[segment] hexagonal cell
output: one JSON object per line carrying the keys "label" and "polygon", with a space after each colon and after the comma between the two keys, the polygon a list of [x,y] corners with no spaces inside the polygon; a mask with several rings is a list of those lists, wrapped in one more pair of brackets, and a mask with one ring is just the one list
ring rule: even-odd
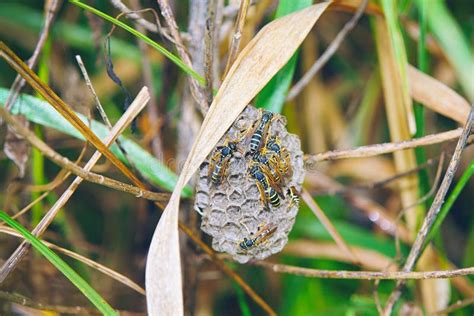
{"label": "hexagonal cell", "polygon": [[[201,225],[201,229],[213,237],[212,246],[216,251],[228,252],[237,262],[244,263],[251,259],[263,259],[281,250],[288,240],[287,236],[293,225],[298,209],[298,204],[289,208],[289,197],[280,198],[281,205],[266,210],[255,181],[248,173],[253,154],[246,154],[237,153],[227,160],[226,172],[221,184],[208,187],[207,170],[208,159],[203,163],[197,185],[196,205],[201,207],[205,204]],[[290,185],[300,191],[304,176],[303,161],[300,141],[297,136],[288,134],[285,127],[287,119],[275,113],[268,129],[268,138],[278,136],[281,141],[280,146],[286,149],[290,156],[290,161],[293,173],[287,177],[281,190],[286,194]],[[222,146],[226,138],[237,141],[237,146],[245,153],[249,152],[251,135],[246,135],[238,139],[244,131],[255,124],[260,124],[261,112],[251,106],[247,107],[217,145]],[[246,237],[249,241],[248,246],[241,247],[240,244]],[[264,196],[267,201],[269,196]],[[206,195],[208,199],[206,205]]]}
{"label": "hexagonal cell", "polygon": [[213,209],[208,215],[208,223],[211,225],[220,226],[224,225],[227,221],[227,213],[224,211],[216,209]]}
{"label": "hexagonal cell", "polygon": [[245,187],[245,191],[244,191],[247,198],[255,197],[259,197],[257,198],[260,199],[260,194],[257,186],[256,183],[255,183],[251,182],[253,183],[248,183]]}
{"label": "hexagonal cell", "polygon": [[242,204],[241,208],[242,216],[255,216],[255,208],[256,210],[259,206],[260,208],[260,201],[258,200],[248,199]]}
{"label": "hexagonal cell", "polygon": [[195,196],[195,205],[202,209],[207,207],[209,204],[209,197],[207,193],[200,191],[201,192],[197,192]]}
{"label": "hexagonal cell", "polygon": [[225,199],[226,201],[227,197],[225,193],[226,192],[219,191],[215,191],[211,194],[211,199],[214,204],[221,204]]}
{"label": "hexagonal cell", "polygon": [[229,204],[226,210],[227,213],[230,219],[234,220],[238,220],[239,219],[241,215],[240,214],[240,206],[236,205],[231,205]]}
{"label": "hexagonal cell", "polygon": [[229,198],[229,201],[234,203],[241,200],[243,198],[243,194],[241,190],[240,189],[232,188],[232,190],[231,191],[227,193]]}
{"label": "hexagonal cell", "polygon": [[232,175],[231,175],[227,178],[228,184],[232,187],[238,187],[241,183],[241,175],[239,174],[234,174]]}

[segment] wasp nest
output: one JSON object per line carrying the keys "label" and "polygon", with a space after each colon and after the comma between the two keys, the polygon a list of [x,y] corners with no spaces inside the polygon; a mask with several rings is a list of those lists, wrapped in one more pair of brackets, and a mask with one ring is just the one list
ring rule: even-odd
{"label": "wasp nest", "polygon": [[[299,208],[299,199],[295,192],[300,192],[304,176],[302,152],[299,138],[286,130],[286,118],[275,113],[268,124],[267,136],[263,135],[267,142],[260,145],[263,150],[257,150],[267,156],[272,153],[269,149],[272,141],[277,141],[282,152],[286,153],[285,160],[290,166],[289,171],[282,174],[279,184],[263,182],[272,177],[268,174],[276,168],[274,164],[267,164],[264,180],[257,172],[251,173],[252,166],[257,165],[252,147],[255,149],[255,142],[259,137],[252,137],[260,125],[264,127],[264,113],[249,104],[220,141],[215,149],[201,166],[196,191],[195,208],[202,213],[201,229],[213,237],[212,246],[216,251],[226,252],[239,262],[244,263],[252,259],[263,259],[282,250],[287,241]],[[273,155],[270,159],[274,163]]]}

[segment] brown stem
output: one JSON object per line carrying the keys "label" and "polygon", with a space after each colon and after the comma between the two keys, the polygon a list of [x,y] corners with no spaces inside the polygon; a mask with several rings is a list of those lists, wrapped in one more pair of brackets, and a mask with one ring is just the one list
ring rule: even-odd
{"label": "brown stem", "polygon": [[361,158],[374,156],[393,152],[418,147],[431,145],[448,141],[458,138],[462,132],[462,128],[458,128],[450,131],[429,135],[410,140],[393,143],[387,143],[363,146],[357,147],[352,149],[331,151],[318,154],[305,156],[305,165],[309,168],[313,164],[321,161],[352,158]]}
{"label": "brown stem", "polygon": [[[28,67],[32,69],[36,66],[40,53],[44,46],[48,37],[49,33],[58,9],[60,1],[58,0],[53,0],[47,3],[46,13],[44,21],[44,25],[33,53],[31,57],[28,61]],[[7,110],[10,110],[11,105],[14,104],[21,90],[25,84],[25,79],[18,73],[11,88],[11,92],[8,97],[5,103]]]}
{"label": "brown stem", "polygon": [[222,77],[224,79],[236,58],[239,50],[243,27],[244,25],[250,1],[251,0],[243,0],[240,2],[240,6],[235,25],[233,33],[229,50],[229,54],[224,73]]}
{"label": "brown stem", "polygon": [[[191,60],[186,50],[184,45],[173,13],[169,5],[168,0],[157,0],[158,5],[160,6],[161,12],[165,20],[169,27],[171,35],[175,43],[177,50],[178,54],[185,64],[191,68],[193,67]],[[208,107],[207,103],[201,88],[197,80],[190,76],[188,76],[189,84],[190,82],[191,92],[197,103],[202,114],[204,115],[207,113]]]}
{"label": "brown stem", "polygon": [[403,280],[426,279],[442,279],[470,275],[474,275],[474,267],[453,270],[437,271],[415,272],[404,271],[390,272],[357,271],[329,270],[321,270],[288,265],[282,264],[278,264],[265,261],[254,261],[250,264],[263,267],[275,272],[315,278],[338,279],[346,279],[375,280]]}
{"label": "brown stem", "polygon": [[209,0],[207,8],[208,14],[206,21],[205,38],[204,70],[205,74],[206,84],[206,94],[208,105],[212,104],[213,96],[213,75],[214,53],[215,36],[216,30],[215,24],[216,20],[217,0]]}

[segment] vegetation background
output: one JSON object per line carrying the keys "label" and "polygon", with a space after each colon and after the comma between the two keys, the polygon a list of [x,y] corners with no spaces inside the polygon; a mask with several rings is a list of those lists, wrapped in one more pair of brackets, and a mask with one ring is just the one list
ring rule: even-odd
{"label": "vegetation background", "polygon": [[[305,188],[318,205],[310,207],[302,203],[287,247],[261,264],[238,264],[223,256],[225,263],[267,303],[263,303],[215,265],[201,249],[181,234],[184,310],[187,315],[259,315],[272,311],[261,307],[266,304],[279,315],[378,315],[397,282],[393,280],[322,279],[319,270],[365,270],[389,272],[401,269],[433,200],[455,150],[457,137],[443,139],[440,133],[464,126],[474,97],[474,7],[471,1],[418,0],[370,1],[359,21],[353,18],[365,3],[358,0],[338,0],[325,11],[294,56],[255,98],[253,104],[287,116],[289,131],[300,136],[307,163]],[[0,39],[25,62],[32,56],[41,33],[48,35],[33,69],[43,81],[75,111],[102,123],[93,98],[74,56],[80,55],[104,110],[113,125],[122,115],[128,99],[133,99],[144,85],[149,87],[152,99],[121,142],[129,159],[124,158],[116,146],[113,151],[146,183],[149,190],[165,194],[153,196],[165,205],[202,121],[202,103],[195,93],[201,89],[203,101],[212,99],[212,88],[190,87],[189,78],[213,78],[213,88],[218,90],[233,48],[242,49],[262,27],[275,19],[311,5],[311,0],[265,0],[245,2],[216,0],[164,1],[86,1],[88,5],[115,18],[125,6],[135,10],[154,9],[138,13],[142,18],[118,18],[142,34],[134,36],[120,27],[114,29],[107,45],[112,23],[71,1],[4,1],[0,1]],[[86,181],[80,185],[41,238],[81,256],[78,260],[53,247],[64,261],[59,270],[45,259],[55,260],[51,253],[31,251],[0,284],[0,315],[92,314],[98,313],[75,286],[94,296],[91,287],[111,306],[124,315],[146,314],[144,286],[147,250],[160,216],[159,208],[149,200]],[[8,149],[0,154],[0,209],[31,231],[66,190],[73,179],[63,167],[46,158],[45,150],[30,148],[30,141],[12,136],[5,123],[0,128],[0,142]],[[431,243],[416,266],[420,272],[474,267],[474,180],[474,154],[471,137],[462,153],[457,172],[430,237]],[[458,278],[409,281],[395,307],[394,314],[407,315],[434,314],[473,315],[474,287],[472,275]],[[81,138],[27,83],[22,92],[34,97],[20,96],[10,110],[14,114],[21,113],[32,132],[59,153],[83,167],[96,149]],[[372,144],[395,142],[435,134],[433,145],[402,151],[398,147],[376,156],[363,149],[363,158],[355,158],[352,150],[341,160],[327,152]],[[180,219],[209,245],[209,237],[199,232],[199,217],[192,207],[192,184],[183,191]],[[4,221],[0,223],[0,261],[3,265],[21,241]],[[0,65],[0,108],[5,106],[11,86],[18,72],[2,61]],[[329,46],[337,51],[301,90],[294,87]],[[91,171],[125,182],[129,182],[109,160],[103,158]],[[162,5],[168,3],[193,67],[186,63]],[[313,269],[314,276],[297,275],[297,270],[272,271],[274,263]],[[330,224],[323,223],[313,213],[319,209],[327,216]],[[142,35],[146,34],[160,46],[146,45]],[[105,134],[105,127],[92,125],[93,132]],[[408,63],[429,76],[421,78]],[[83,256],[103,265],[87,265]],[[346,27],[349,32],[339,39],[336,34]],[[66,263],[79,275],[68,275]],[[357,24],[351,30],[347,23],[350,19]],[[163,55],[162,47],[175,56]],[[334,236],[342,236],[339,243],[334,242]],[[52,24],[45,34],[45,24]]]}

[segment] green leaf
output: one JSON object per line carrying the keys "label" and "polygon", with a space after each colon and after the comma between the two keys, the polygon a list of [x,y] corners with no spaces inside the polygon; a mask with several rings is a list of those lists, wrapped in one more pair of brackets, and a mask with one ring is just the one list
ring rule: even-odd
{"label": "green leaf", "polygon": [[[428,52],[426,46],[426,30],[427,26],[426,19],[426,13],[428,5],[427,0],[420,1],[419,13],[420,36],[417,49],[418,67],[420,71],[427,73],[428,71]],[[423,105],[419,103],[414,103],[414,112],[417,130],[414,136],[418,138],[425,136],[425,110]],[[426,195],[430,190],[430,184],[428,170],[423,169],[418,172],[419,180],[419,192],[420,198]],[[415,151],[416,158],[418,165],[422,165],[427,161],[425,147],[417,147]],[[429,198],[424,204],[426,208],[429,208],[433,199]]]}
{"label": "green leaf", "polygon": [[245,297],[245,294],[242,289],[236,282],[232,281],[231,283],[233,287],[237,294],[237,298],[241,313],[242,316],[250,316],[252,315],[248,304]]}
{"label": "green leaf", "polygon": [[43,243],[17,222],[9,217],[4,211],[0,211],[0,219],[6,222],[11,227],[23,235],[24,238],[31,243],[33,247],[45,257],[49,261],[65,276],[77,287],[102,314],[107,315],[119,315],[96,291],[55,253],[46,246]]}
{"label": "green leaf", "polygon": [[[257,96],[255,102],[257,107],[266,109],[276,113],[280,113],[284,104],[288,90],[292,80],[295,71],[298,52],[297,51],[288,62],[270,81]],[[281,0],[276,11],[275,19],[310,6],[313,2],[310,0]]]}
{"label": "green leaf", "polygon": [[[132,163],[142,175],[145,178],[152,183],[161,187],[169,191],[172,191],[177,181],[177,175],[165,166],[148,152],[136,143],[128,138],[121,136],[119,138],[123,147],[126,151]],[[46,102],[28,95],[21,95],[11,109],[12,114],[19,114],[23,115],[29,120],[35,123],[52,128],[79,139],[84,139],[81,134]],[[91,129],[99,138],[103,139],[108,135],[109,131],[105,125],[94,120],[91,125]],[[3,107],[10,91],[4,88],[0,88],[0,103]],[[127,164],[127,161],[117,146],[113,145],[110,150],[121,160]],[[186,186],[183,192],[183,197],[192,197],[192,189]],[[83,121],[87,123],[86,117],[80,114],[77,114]]]}
{"label": "green leaf", "polygon": [[133,35],[142,40],[157,50],[180,68],[186,73],[190,75],[195,78],[203,87],[205,83],[205,79],[192,69],[188,66],[178,57],[174,55],[169,51],[165,48],[144,34],[139,32],[133,28],[121,21],[110,16],[105,13],[100,11],[77,0],[69,0],[69,2],[90,12],[120,27],[129,32]]}

